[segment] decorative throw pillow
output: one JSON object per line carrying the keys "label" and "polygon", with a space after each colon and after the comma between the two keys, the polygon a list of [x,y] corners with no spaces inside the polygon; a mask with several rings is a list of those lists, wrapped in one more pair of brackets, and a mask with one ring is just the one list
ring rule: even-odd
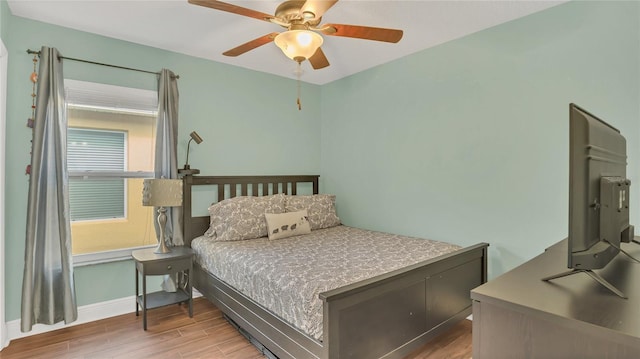
{"label": "decorative throw pillow", "polygon": [[314,195],[286,196],[286,212],[293,212],[307,209],[310,224],[312,230],[327,228],[339,225],[342,223],[336,213],[335,204],[336,195],[322,194]]}
{"label": "decorative throw pillow", "polygon": [[265,215],[268,231],[268,238],[272,240],[285,238],[310,233],[311,229],[306,209],[301,211],[284,213],[279,214],[265,213]]}
{"label": "decorative throw pillow", "polygon": [[240,196],[224,200],[213,205],[209,208],[211,228],[208,235],[220,241],[233,241],[258,238],[267,236],[267,228],[265,218],[265,213],[284,213],[285,209],[285,195],[281,194],[256,197],[252,196]]}

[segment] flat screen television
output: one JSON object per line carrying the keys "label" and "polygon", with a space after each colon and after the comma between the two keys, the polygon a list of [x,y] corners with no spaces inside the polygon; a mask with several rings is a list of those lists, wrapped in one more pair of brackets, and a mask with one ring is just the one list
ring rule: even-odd
{"label": "flat screen television", "polygon": [[572,270],[542,279],[546,281],[578,273],[586,273],[620,297],[627,298],[624,294],[592,270],[604,268],[621,250],[621,242],[630,242],[633,238],[633,227],[629,223],[629,196],[630,182],[626,177],[627,158],[626,153],[626,140],[618,130],[575,104],[570,104],[569,149],[569,206],[568,267]]}

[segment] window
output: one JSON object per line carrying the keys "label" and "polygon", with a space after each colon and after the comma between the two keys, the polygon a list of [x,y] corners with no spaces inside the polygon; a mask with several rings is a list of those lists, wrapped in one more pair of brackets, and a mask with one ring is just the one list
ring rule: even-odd
{"label": "window", "polygon": [[75,263],[105,261],[129,257],[131,249],[157,244],[154,226],[153,207],[142,207],[142,179],[153,177],[157,99],[157,92],[69,80],[64,80],[68,108],[67,157],[69,176],[69,191],[72,250]]}

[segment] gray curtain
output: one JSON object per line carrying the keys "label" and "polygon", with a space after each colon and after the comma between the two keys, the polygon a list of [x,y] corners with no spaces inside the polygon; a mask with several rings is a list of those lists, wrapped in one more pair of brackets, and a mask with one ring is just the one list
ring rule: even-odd
{"label": "gray curtain", "polygon": [[[159,77],[158,92],[158,111],[155,153],[155,178],[178,179],[177,151],[178,129],[179,96],[177,84],[177,79],[174,73],[167,69],[163,69]],[[184,245],[183,238],[182,207],[172,207],[167,210],[167,222],[165,234],[168,245]],[[159,233],[157,221],[156,222],[156,233]]]}
{"label": "gray curtain", "polygon": [[21,328],[22,332],[30,331],[35,323],[54,324],[61,321],[68,323],[77,320],[77,307],[75,293],[71,249],[71,234],[69,218],[67,155],[67,120],[64,93],[62,63],[58,52],[55,48],[41,47],[35,123],[33,133],[30,182],[29,186],[24,275],[23,278]]}

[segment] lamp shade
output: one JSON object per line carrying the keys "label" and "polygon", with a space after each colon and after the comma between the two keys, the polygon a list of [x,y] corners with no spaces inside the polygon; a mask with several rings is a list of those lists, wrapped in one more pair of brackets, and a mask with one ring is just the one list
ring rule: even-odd
{"label": "lamp shade", "polygon": [[191,139],[195,141],[197,145],[198,144],[199,144],[204,141],[203,140],[196,131],[192,131],[190,134]]}
{"label": "lamp shade", "polygon": [[323,37],[313,31],[305,30],[290,30],[281,33],[276,36],[274,40],[275,44],[283,51],[286,56],[296,61],[300,62],[313,56],[317,50],[323,43]]}
{"label": "lamp shade", "polygon": [[183,188],[182,180],[176,179],[144,179],[143,184],[143,206],[168,207],[182,206]]}

